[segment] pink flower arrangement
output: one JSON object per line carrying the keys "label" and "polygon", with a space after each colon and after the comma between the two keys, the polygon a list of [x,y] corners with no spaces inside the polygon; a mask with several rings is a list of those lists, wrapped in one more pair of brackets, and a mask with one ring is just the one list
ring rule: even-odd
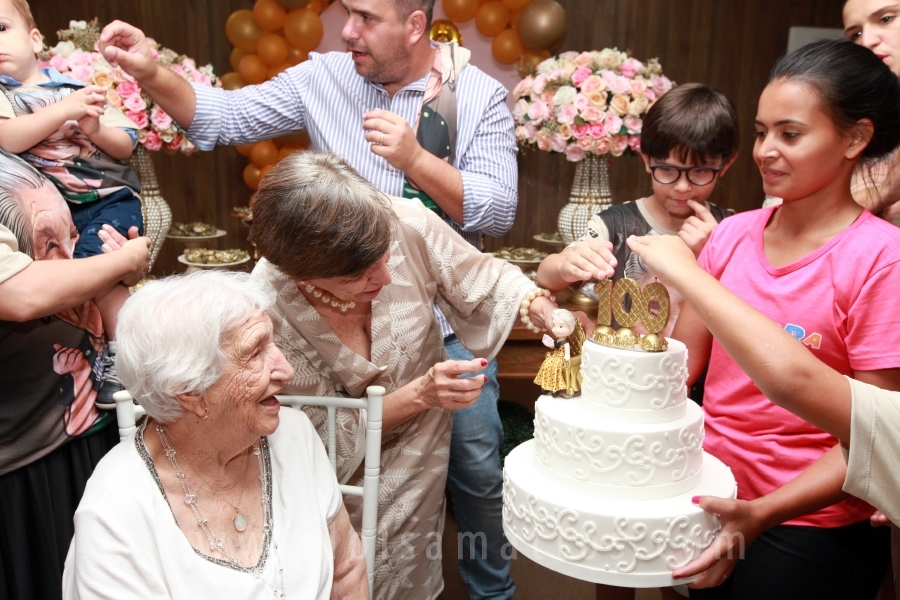
{"label": "pink flower arrangement", "polygon": [[563,153],[570,162],[582,161],[587,154],[620,156],[627,151],[639,152],[643,116],[656,100],[674,86],[673,82],[664,76],[657,58],[643,63],[614,48],[590,52],[567,52],[539,63],[534,75],[527,75],[512,92],[515,103],[513,114],[516,124],[516,137],[521,147],[536,147],[540,150]]}
{"label": "pink flower arrangement", "polygon": [[[73,42],[65,40],[42,52],[40,66],[53,68],[65,76],[83,83],[99,85],[107,88],[107,97],[109,105],[123,111],[138,127],[138,142],[148,150],[154,151],[162,149],[174,152],[191,153],[197,149],[180,131],[172,118],[159,107],[148,95],[144,93],[134,79],[117,66],[113,66],[97,51],[78,48]],[[163,47],[149,39],[153,56],[161,65],[171,70],[190,82],[207,86],[222,87],[210,64],[197,68],[195,60]]]}

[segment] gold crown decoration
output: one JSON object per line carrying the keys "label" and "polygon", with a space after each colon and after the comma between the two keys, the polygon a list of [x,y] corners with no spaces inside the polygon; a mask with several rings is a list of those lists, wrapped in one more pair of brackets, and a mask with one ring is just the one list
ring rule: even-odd
{"label": "gold crown decoration", "polygon": [[[637,351],[660,352],[667,349],[666,337],[659,335],[667,325],[670,312],[670,300],[668,291],[662,283],[654,280],[642,289],[636,280],[624,277],[614,284],[608,279],[600,281],[595,285],[594,290],[599,299],[597,326],[591,335],[591,340],[602,345]],[[631,328],[641,324],[650,333],[643,335],[637,334]],[[660,307],[656,315],[651,313],[650,304],[655,299]],[[620,328],[617,332],[611,325],[613,314]],[[626,296],[630,296],[630,308],[626,310],[624,300]]]}

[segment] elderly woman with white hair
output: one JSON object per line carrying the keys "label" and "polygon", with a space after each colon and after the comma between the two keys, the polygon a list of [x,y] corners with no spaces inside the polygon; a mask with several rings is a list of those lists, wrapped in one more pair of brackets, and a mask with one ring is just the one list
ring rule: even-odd
{"label": "elderly woman with white hair", "polygon": [[119,372],[124,383],[149,416],[130,438],[116,447],[98,464],[75,515],[75,534],[66,562],[63,586],[64,598],[368,598],[365,567],[359,538],[352,528],[331,466],[314,428],[302,411],[282,410],[275,396],[295,372],[274,343],[272,323],[266,313],[275,297],[267,283],[236,272],[212,271],[165,279],[145,286],[126,302],[119,316]]}

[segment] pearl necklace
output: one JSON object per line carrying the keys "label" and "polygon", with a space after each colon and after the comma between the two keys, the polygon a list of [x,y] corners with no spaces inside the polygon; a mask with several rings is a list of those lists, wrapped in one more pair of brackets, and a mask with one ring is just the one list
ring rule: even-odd
{"label": "pearl necklace", "polygon": [[305,286],[305,290],[316,298],[321,299],[323,303],[339,309],[341,312],[345,312],[356,305],[355,301],[343,300],[339,299],[318,287],[304,282],[300,280],[299,284]]}
{"label": "pearl necklace", "polygon": [[[225,549],[223,540],[212,532],[209,523],[200,510],[197,500],[197,495],[192,492],[187,482],[186,477],[176,459],[176,452],[170,445],[166,434],[161,424],[157,423],[155,428],[166,456],[173,468],[184,492],[184,502],[190,506],[201,529],[206,535],[210,548],[210,553],[218,553],[225,557],[235,567],[243,568],[239,560]],[[264,515],[264,533],[271,532],[271,521],[268,506],[268,480],[259,445],[253,444],[252,453],[257,456],[260,471],[259,478],[262,485],[262,500]],[[280,581],[280,591],[262,577],[263,570],[261,565],[249,570],[254,578],[258,580],[263,580],[270,589],[274,598],[281,600],[286,598],[283,575],[283,570],[278,553],[278,544],[272,539],[273,553],[278,564],[278,570]],[[243,522],[244,529],[238,528],[238,517],[243,516],[239,513],[235,518],[235,528],[239,531],[246,529],[246,516]]]}

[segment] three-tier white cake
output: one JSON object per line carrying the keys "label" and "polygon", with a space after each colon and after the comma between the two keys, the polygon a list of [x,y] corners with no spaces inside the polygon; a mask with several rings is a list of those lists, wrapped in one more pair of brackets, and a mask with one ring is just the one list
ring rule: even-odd
{"label": "three-tier white cake", "polygon": [[585,342],[582,352],[582,396],[571,399],[542,396],[535,405],[535,438],[515,448],[506,459],[504,470],[503,527],[510,542],[519,552],[553,570],[587,581],[627,587],[655,587],[676,585],[690,580],[672,580],[671,571],[695,559],[714,539],[720,527],[717,519],[692,503],[691,498],[700,494],[734,498],[737,486],[729,468],[701,449],[704,434],[702,410],[687,397],[687,350],[682,343],[668,339],[668,349],[661,352],[644,352]]}

